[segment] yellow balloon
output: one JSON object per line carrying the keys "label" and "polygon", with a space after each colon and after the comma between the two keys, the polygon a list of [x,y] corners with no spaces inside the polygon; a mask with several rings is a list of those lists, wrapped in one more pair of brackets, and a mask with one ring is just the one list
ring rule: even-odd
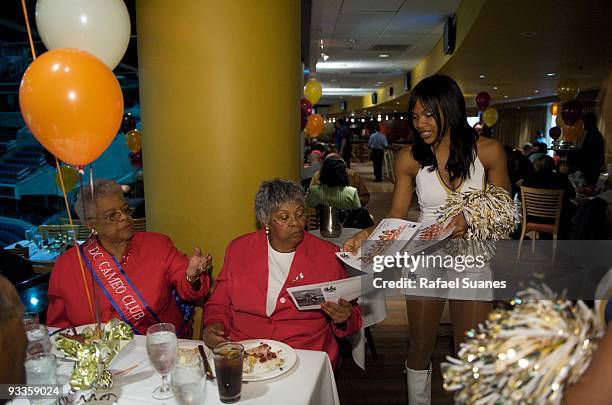
{"label": "yellow balloon", "polygon": [[320,99],[322,95],[322,87],[320,83],[315,80],[310,80],[312,81],[307,82],[304,88],[304,95],[307,100],[314,106]]}
{"label": "yellow balloon", "polygon": [[142,148],[142,143],[141,134],[138,129],[134,129],[129,131],[126,135],[126,142],[131,152],[135,153],[139,152]]}
{"label": "yellow balloon", "polygon": [[551,115],[558,116],[560,115],[561,111],[561,103],[557,102],[553,103],[552,103],[550,107],[550,111]]}
{"label": "yellow balloon", "polygon": [[482,114],[482,119],[485,124],[489,127],[490,127],[494,126],[497,121],[498,121],[499,115],[496,109],[492,107],[488,107]]}
{"label": "yellow balloon", "polygon": [[556,116],[555,123],[557,127],[562,128],[566,126],[566,125],[562,118],[561,114],[559,114]]}
{"label": "yellow balloon", "polygon": [[78,182],[79,176],[78,172],[74,169],[70,167],[66,166],[60,166],[60,170],[54,176],[56,185],[61,189],[61,184],[59,176],[59,172],[61,174],[66,192],[70,191],[76,186]]}
{"label": "yellow balloon", "polygon": [[584,124],[581,119],[571,126],[564,125],[562,129],[563,135],[563,140],[571,142],[575,145],[579,144],[584,132]]}
{"label": "yellow balloon", "polygon": [[557,94],[560,100],[565,103],[571,100],[575,100],[579,92],[579,88],[577,83],[575,79],[571,78],[564,78],[559,81],[557,88]]}

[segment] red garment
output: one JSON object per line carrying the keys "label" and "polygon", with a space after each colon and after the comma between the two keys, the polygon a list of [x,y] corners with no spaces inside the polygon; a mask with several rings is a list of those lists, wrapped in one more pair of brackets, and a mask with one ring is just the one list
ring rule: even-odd
{"label": "red garment", "polygon": [[335,337],[343,337],[357,332],[362,326],[361,310],[359,306],[354,306],[345,330],[340,330],[322,310],[313,310],[299,311],[285,288],[318,283],[346,278],[347,272],[334,254],[338,250],[336,246],[307,233],[297,249],[286,281],[278,297],[275,311],[268,317],[266,313],[266,302],[268,278],[268,243],[264,230],[245,235],[232,241],[226,250],[223,268],[215,282],[215,289],[204,308],[204,326],[217,322],[222,322],[229,339],[236,341],[251,339],[270,339],[283,342],[297,349],[327,351],[334,368],[339,364],[339,350]]}
{"label": "red garment", "polygon": [[[138,232],[133,235],[131,252],[125,261],[121,266],[148,305],[162,321],[174,324],[178,333],[183,324],[183,316],[171,292],[173,286],[183,300],[192,301],[202,298],[208,293],[209,281],[207,273],[201,275],[201,286],[196,292],[186,280],[186,272],[189,261],[185,255],[177,250],[170,238],[158,233]],[[48,291],[49,303],[47,318],[47,325],[61,328],[94,323],[88,303],[76,249],[71,248],[60,256],[56,262],[50,278]],[[101,321],[105,322],[113,318],[122,319],[96,284],[97,299],[100,304]],[[90,293],[92,295],[92,278],[87,266],[83,263],[86,278]]]}

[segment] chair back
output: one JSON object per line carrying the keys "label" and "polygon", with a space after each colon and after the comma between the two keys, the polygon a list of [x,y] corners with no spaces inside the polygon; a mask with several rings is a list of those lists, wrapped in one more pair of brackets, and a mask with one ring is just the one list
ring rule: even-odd
{"label": "chair back", "polygon": [[530,187],[520,186],[521,193],[523,221],[526,221],[528,216],[544,218],[551,218],[555,220],[555,225],[558,225],[560,219],[564,190],[559,190],[539,189]]}
{"label": "chair back", "polygon": [[134,231],[137,231],[146,232],[146,218],[135,218],[134,221]]}
{"label": "chair back", "polygon": [[308,217],[306,226],[308,231],[309,230],[314,230],[319,229],[320,225],[319,219],[316,208],[307,208],[307,213]]}
{"label": "chair back", "polygon": [[16,248],[5,249],[5,251],[9,252],[16,255],[20,256],[27,260],[28,258],[29,260],[29,248],[27,247],[14,247]]}

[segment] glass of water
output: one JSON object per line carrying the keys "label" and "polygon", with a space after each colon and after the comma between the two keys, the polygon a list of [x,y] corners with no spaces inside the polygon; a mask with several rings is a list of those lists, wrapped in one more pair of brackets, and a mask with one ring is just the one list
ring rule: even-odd
{"label": "glass of water", "polygon": [[[57,367],[55,355],[47,353],[41,353],[27,358],[25,362],[26,380],[28,385],[40,385],[57,384]],[[31,404],[35,404],[39,405],[46,404],[56,404],[56,399],[31,399]]]}
{"label": "glass of water", "polygon": [[26,329],[26,334],[28,342],[26,352],[28,357],[34,356],[38,354],[45,353],[49,353],[51,348],[51,344],[49,336],[48,330],[45,325],[40,324],[36,326],[30,326],[29,329]]}
{"label": "glass of water", "polygon": [[[174,396],[178,403],[182,405],[197,405],[202,404],[205,396],[205,373],[197,348],[179,348],[179,358],[171,374],[171,383]],[[190,351],[194,354],[185,356],[181,355],[181,351]]]}
{"label": "glass of water", "polygon": [[152,396],[156,399],[167,399],[173,396],[168,383],[168,376],[175,366],[177,355],[177,340],[174,325],[169,323],[160,323],[150,326],[147,331],[146,342],[147,352],[150,362],[162,379],[162,384],[153,391]]}

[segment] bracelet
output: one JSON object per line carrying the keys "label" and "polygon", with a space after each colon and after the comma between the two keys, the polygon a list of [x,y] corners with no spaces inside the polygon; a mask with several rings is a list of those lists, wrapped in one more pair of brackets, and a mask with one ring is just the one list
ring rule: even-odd
{"label": "bracelet", "polygon": [[192,278],[190,278],[186,273],[186,280],[191,284],[195,284],[195,283],[200,281],[200,274],[197,275]]}

